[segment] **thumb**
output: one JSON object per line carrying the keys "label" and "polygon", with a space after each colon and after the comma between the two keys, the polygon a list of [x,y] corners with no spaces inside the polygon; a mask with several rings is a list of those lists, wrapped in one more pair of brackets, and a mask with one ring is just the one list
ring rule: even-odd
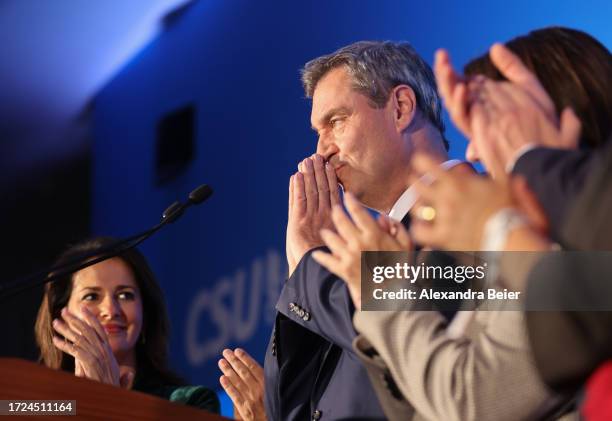
{"label": "thumb", "polygon": [[523,63],[519,57],[503,44],[499,43],[495,43],[490,49],[489,54],[491,61],[501,74],[511,82],[524,87],[529,86],[535,83],[540,84],[534,75]]}
{"label": "thumb", "polygon": [[555,108],[554,104],[545,90],[533,72],[526,67],[519,57],[503,44],[497,43],[490,48],[489,54],[491,61],[504,77],[509,81],[519,86],[531,95],[544,109],[547,115],[554,121],[556,121]]}
{"label": "thumb", "polygon": [[563,144],[562,148],[572,149],[576,149],[578,146],[582,128],[581,121],[570,107],[563,108],[560,118],[560,133]]}
{"label": "thumb", "polygon": [[132,388],[134,379],[135,378],[135,374],[133,371],[129,371],[121,375],[120,380],[120,387],[128,390]]}

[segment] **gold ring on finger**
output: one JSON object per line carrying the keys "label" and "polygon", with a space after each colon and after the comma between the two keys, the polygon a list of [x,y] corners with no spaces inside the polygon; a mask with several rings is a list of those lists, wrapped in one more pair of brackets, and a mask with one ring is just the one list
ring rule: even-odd
{"label": "gold ring on finger", "polygon": [[431,206],[420,206],[417,210],[416,214],[417,218],[423,221],[428,222],[433,222],[436,217],[436,209]]}

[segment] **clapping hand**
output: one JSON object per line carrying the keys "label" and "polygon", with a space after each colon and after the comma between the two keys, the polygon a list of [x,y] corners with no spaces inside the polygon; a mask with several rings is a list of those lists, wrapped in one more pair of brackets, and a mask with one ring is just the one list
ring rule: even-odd
{"label": "clapping hand", "polygon": [[78,317],[65,307],[61,313],[61,318],[53,320],[53,327],[64,339],[54,336],[53,343],[59,349],[75,358],[75,375],[125,388],[131,388],[135,374],[133,370],[127,370],[121,371],[116,359],[112,352],[106,333],[100,323],[84,305],[81,309],[81,317]]}
{"label": "clapping hand", "polygon": [[264,394],[264,376],[263,369],[251,356],[241,349],[237,349],[234,351],[226,348],[223,352],[223,359],[219,360],[218,366],[224,374],[220,378],[220,382],[223,388],[229,396],[234,405],[235,418],[247,421],[261,421],[266,420],[265,410],[263,402]]}
{"label": "clapping hand", "polygon": [[321,236],[331,252],[316,251],[311,255],[317,262],[342,279],[346,282],[354,304],[357,309],[361,309],[361,252],[370,250],[391,251],[411,251],[412,243],[403,225],[384,216],[380,216],[378,223],[357,200],[351,193],[345,193],[345,203],[352,220],[345,213],[341,206],[337,205],[333,207],[332,216],[333,222],[337,232],[327,229],[321,230]]}
{"label": "clapping hand", "polygon": [[491,47],[489,55],[493,64],[508,81],[504,82],[496,82],[480,76],[470,79],[462,77],[453,69],[448,53],[442,49],[437,52],[434,69],[439,91],[453,122],[470,141],[466,155],[471,160],[480,159],[490,173],[497,178],[508,170],[522,150],[527,147],[538,146],[553,148],[576,148],[581,130],[581,123],[571,108],[563,109],[558,119],[554,103],[537,78],[521,61],[515,54],[502,44],[496,44]]}

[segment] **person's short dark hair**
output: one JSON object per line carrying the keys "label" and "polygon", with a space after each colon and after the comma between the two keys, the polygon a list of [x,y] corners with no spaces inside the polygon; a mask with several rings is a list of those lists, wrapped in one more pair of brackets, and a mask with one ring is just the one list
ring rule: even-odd
{"label": "person's short dark hair", "polygon": [[[142,330],[135,349],[138,377],[147,377],[166,384],[183,385],[184,381],[170,370],[168,364],[168,351],[169,321],[162,291],[144,256],[133,247],[117,256],[129,267],[139,288],[142,299],[143,313]],[[40,362],[49,367],[74,372],[74,358],[55,347],[52,340],[55,333],[52,324],[54,319],[60,318],[62,308],[66,307],[71,296],[73,284],[73,274],[68,274],[46,284],[44,296],[37,317],[35,329],[36,342],[40,350]],[[116,241],[110,237],[98,237],[75,245],[69,248],[55,261],[57,265],[89,253],[103,249]]]}
{"label": "person's short dark hair", "polygon": [[[505,43],[537,77],[554,102],[558,114],[566,107],[571,107],[582,123],[581,146],[595,147],[604,143],[610,135],[612,128],[612,57],[606,47],[587,33],[578,30],[560,27],[551,27],[532,31],[526,35],[517,37]],[[464,73],[469,76],[480,74],[495,80],[505,80],[492,63],[487,53],[469,62],[464,68]]]}
{"label": "person's short dark hair", "polygon": [[360,41],[344,47],[330,54],[324,55],[307,62],[301,72],[301,80],[307,97],[312,98],[316,85],[330,70],[343,66],[347,70],[353,81],[353,88],[367,97],[375,108],[385,107],[392,89],[399,85],[407,85],[414,91],[418,108],[432,125],[436,127],[442,136],[446,150],[450,149],[448,142],[444,137],[445,128],[442,116],[442,108],[433,73],[429,65],[420,57],[409,43],[403,42],[399,43],[387,41]]}

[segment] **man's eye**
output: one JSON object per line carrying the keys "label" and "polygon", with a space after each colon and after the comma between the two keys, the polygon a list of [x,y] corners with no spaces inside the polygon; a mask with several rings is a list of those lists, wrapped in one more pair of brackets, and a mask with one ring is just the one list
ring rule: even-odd
{"label": "man's eye", "polygon": [[342,118],[337,118],[330,121],[330,123],[331,127],[335,129],[341,126],[341,125],[344,121],[344,119]]}
{"label": "man's eye", "polygon": [[132,301],[135,297],[135,294],[131,292],[127,291],[126,291],[118,293],[118,298],[120,299]]}
{"label": "man's eye", "polygon": [[89,293],[84,296],[83,296],[82,300],[85,301],[94,301],[98,298],[98,294],[96,293]]}

